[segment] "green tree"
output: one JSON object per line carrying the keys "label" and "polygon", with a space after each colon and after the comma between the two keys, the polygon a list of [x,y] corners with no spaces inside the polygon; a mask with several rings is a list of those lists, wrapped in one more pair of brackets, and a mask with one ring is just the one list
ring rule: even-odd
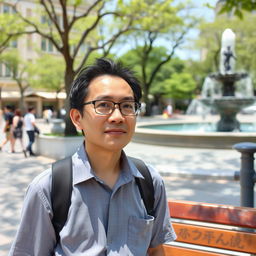
{"label": "green tree", "polygon": [[[3,12],[0,13],[0,56],[11,44],[15,44],[15,43],[17,39],[23,32],[25,28],[25,27],[24,23],[17,19],[17,16],[14,10],[11,5],[9,5],[3,1],[1,0],[0,1],[0,3],[2,7]],[[2,90],[2,86],[0,86],[0,108],[2,104],[2,98],[1,94]]]}
{"label": "green tree", "polygon": [[0,13],[0,54],[4,52],[3,51],[9,47],[11,42],[17,40],[18,37],[24,32],[25,28],[25,23],[18,19],[18,15],[15,13],[15,9],[10,5],[6,4],[5,2],[0,0],[0,3],[5,11]]}
{"label": "green tree", "polygon": [[30,84],[34,87],[47,89],[47,90],[56,92],[56,95],[64,89],[64,76],[63,78],[64,70],[64,64],[61,57],[59,56],[51,55],[42,53],[42,54],[36,61],[33,66],[30,67],[30,73],[35,75],[30,78]]}
{"label": "green tree", "polygon": [[29,87],[30,86],[29,81],[29,74],[28,74],[30,62],[25,62],[21,59],[17,50],[18,49],[12,49],[7,51],[6,51],[0,55],[0,62],[4,63],[9,69],[11,72],[11,76],[13,80],[17,83],[19,89],[20,95],[19,103],[19,107],[23,113],[25,113],[25,109],[24,96],[25,92]]}
{"label": "green tree", "polygon": [[228,13],[232,12],[237,16],[240,18],[243,18],[244,16],[243,11],[252,12],[256,10],[256,4],[255,0],[225,0],[227,1],[222,1],[222,6],[219,12],[220,14],[224,13]]}
{"label": "green tree", "polygon": [[[156,79],[157,75],[163,67],[165,65],[174,57],[176,51],[184,41],[187,34],[191,27],[195,25],[196,21],[195,19],[190,17],[187,12],[184,18],[181,14],[184,9],[184,5],[174,5],[174,0],[160,1],[156,4],[152,6],[151,1],[134,1],[136,5],[134,8],[140,8],[147,11],[150,15],[141,22],[134,26],[138,29],[129,34],[130,42],[134,42],[134,53],[137,57],[133,56],[136,61],[136,69],[140,75],[143,92],[143,100],[147,105],[146,115],[150,115],[151,113],[149,96],[151,88]],[[165,48],[160,48],[165,51],[160,53],[160,49],[157,51],[154,50],[157,45],[164,45]],[[133,9],[130,10],[132,13]]]}
{"label": "green tree", "polygon": [[196,87],[196,84],[192,76],[188,73],[183,72],[181,73],[174,73],[171,78],[168,79],[163,82],[166,93],[165,92],[166,97],[168,97],[174,99],[188,99],[193,97],[193,94]]}
{"label": "green tree", "polygon": [[[65,64],[64,77],[65,90],[68,95],[75,76],[88,61],[91,55],[96,52],[100,52],[102,56],[107,56],[119,36],[130,29],[133,21],[134,17],[125,14],[115,1],[98,0],[92,1],[68,0],[70,1],[52,0],[35,1],[39,4],[39,11],[37,15],[31,18],[24,17],[18,12],[21,19],[29,25],[31,29],[30,31],[38,34],[53,45],[63,58]],[[65,135],[77,134],[76,130],[70,119],[66,118]],[[68,109],[68,102],[66,102],[66,109]],[[16,9],[18,10],[19,1]]]}
{"label": "green tree", "polygon": [[[166,91],[165,82],[167,80],[171,78],[174,74],[183,72],[185,67],[185,62],[177,58],[173,58],[168,64],[169,65],[164,65],[161,69],[157,74],[155,79],[150,89],[150,94],[154,96],[154,99],[159,99],[160,102],[161,100],[161,98],[166,96],[167,93],[168,95],[168,91]],[[157,50],[157,48],[154,49]],[[161,57],[161,55],[158,56]]]}

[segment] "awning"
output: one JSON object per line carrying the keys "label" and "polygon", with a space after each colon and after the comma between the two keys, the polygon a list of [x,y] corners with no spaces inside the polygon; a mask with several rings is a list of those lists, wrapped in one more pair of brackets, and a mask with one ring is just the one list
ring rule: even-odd
{"label": "awning", "polygon": [[[56,93],[58,99],[66,99],[66,94],[65,92],[61,92],[57,94],[56,92],[33,92],[29,91],[31,92],[26,92],[24,93],[25,97],[31,96],[40,97],[46,99],[56,99]],[[20,92],[16,91],[2,91],[1,96],[4,99],[16,99],[20,98]]]}

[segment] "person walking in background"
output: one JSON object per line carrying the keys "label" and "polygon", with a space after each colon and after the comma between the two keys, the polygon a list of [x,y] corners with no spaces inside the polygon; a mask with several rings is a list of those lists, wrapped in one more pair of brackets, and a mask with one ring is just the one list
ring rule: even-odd
{"label": "person walking in background", "polygon": [[19,140],[25,157],[27,157],[26,151],[24,147],[23,138],[23,133],[24,121],[22,116],[21,111],[20,109],[16,109],[14,113],[13,121],[12,132],[14,139],[14,146],[15,148],[15,143],[18,139]]}
{"label": "person walking in background", "polygon": [[14,114],[13,115],[13,110],[11,106],[8,105],[4,107],[4,115],[5,123],[3,131],[6,135],[6,136],[0,147],[0,151],[2,150],[3,146],[10,142],[11,150],[12,153],[14,153],[14,139],[11,131],[12,127]]}
{"label": "person walking in background", "polygon": [[46,123],[49,123],[52,118],[53,114],[52,110],[50,108],[46,108],[43,112],[43,117]]}
{"label": "person walking in background", "polygon": [[166,109],[167,111],[168,118],[169,117],[171,117],[173,113],[173,108],[171,104],[168,104]]}
{"label": "person walking in background", "polygon": [[4,110],[0,109],[0,128],[2,126],[3,118],[3,111]]}
{"label": "person walking in background", "polygon": [[29,152],[30,156],[35,156],[35,154],[32,149],[32,146],[35,140],[35,131],[36,127],[35,120],[35,111],[34,107],[30,107],[29,109],[28,107],[28,113],[25,115],[24,120],[25,129],[27,133],[29,140],[29,142],[26,148],[27,151]]}

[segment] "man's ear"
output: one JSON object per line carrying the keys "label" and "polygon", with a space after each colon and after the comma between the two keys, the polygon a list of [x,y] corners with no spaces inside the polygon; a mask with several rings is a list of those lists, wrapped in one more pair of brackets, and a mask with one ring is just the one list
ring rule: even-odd
{"label": "man's ear", "polygon": [[73,123],[77,129],[82,130],[81,123],[82,116],[80,112],[79,111],[79,110],[72,108],[70,111],[70,117]]}

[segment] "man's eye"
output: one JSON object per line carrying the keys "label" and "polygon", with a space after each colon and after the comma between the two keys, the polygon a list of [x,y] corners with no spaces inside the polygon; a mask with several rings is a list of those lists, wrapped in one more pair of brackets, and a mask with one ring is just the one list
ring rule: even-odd
{"label": "man's eye", "polygon": [[110,108],[111,107],[111,103],[107,102],[99,102],[96,106],[96,107],[101,108]]}
{"label": "man's eye", "polygon": [[132,103],[124,103],[122,106],[123,108],[128,109],[134,109],[134,104]]}

